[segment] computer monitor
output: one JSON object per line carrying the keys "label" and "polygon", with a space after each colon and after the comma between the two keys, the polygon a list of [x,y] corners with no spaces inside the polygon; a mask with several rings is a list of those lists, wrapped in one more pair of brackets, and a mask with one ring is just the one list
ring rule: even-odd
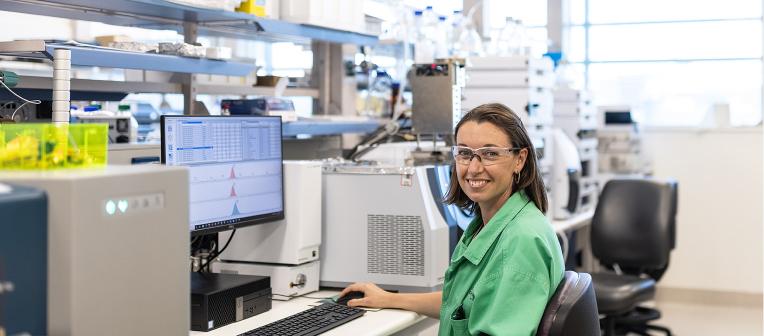
{"label": "computer monitor", "polygon": [[281,118],[276,116],[178,116],[166,115],[161,117],[161,162],[167,165],[189,166],[189,192],[190,230],[192,235],[200,235],[277,220],[284,219],[284,205]]}

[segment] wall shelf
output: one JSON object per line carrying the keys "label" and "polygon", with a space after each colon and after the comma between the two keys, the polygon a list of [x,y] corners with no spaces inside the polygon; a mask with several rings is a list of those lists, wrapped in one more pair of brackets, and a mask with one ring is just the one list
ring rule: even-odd
{"label": "wall shelf", "polygon": [[113,1],[91,0],[53,0],[49,1],[33,0],[0,0],[0,8],[8,11],[80,20],[100,22],[113,25],[132,26],[154,29],[168,29],[182,32],[184,23],[197,24],[198,34],[210,36],[223,36],[258,40],[299,41],[310,39],[339,43],[348,43],[360,45],[375,45],[378,40],[376,36],[372,35],[276,20],[265,19],[247,13],[233,12],[216,9],[208,9],[189,6],[162,0],[127,0]]}
{"label": "wall shelf", "polygon": [[282,136],[287,137],[292,137],[302,135],[318,136],[331,135],[335,135],[351,133],[357,133],[364,134],[369,133],[375,130],[381,125],[380,121],[374,120],[338,120],[319,118],[308,118],[299,120],[294,122],[284,123],[282,129]]}
{"label": "wall shelf", "polygon": [[[71,90],[73,95],[77,92],[108,93],[163,93],[178,94],[182,93],[180,83],[126,81],[98,80],[71,78]],[[204,83],[197,86],[197,94],[224,95],[245,95],[274,96],[274,91],[273,87],[247,86],[243,85],[221,84]],[[52,86],[52,78],[36,76],[22,76],[15,89],[20,92],[27,90],[50,90]],[[286,88],[283,96],[301,96],[318,97],[318,90],[310,88]]]}
{"label": "wall shelf", "polygon": [[[171,29],[182,33],[188,41],[195,41],[199,35],[233,37],[239,39],[253,40],[302,42],[307,41],[362,45],[376,45],[380,40],[374,35],[262,18],[250,14],[213,9],[194,7],[177,3],[172,0],[126,0],[114,1],[92,0],[0,0],[0,10],[6,11],[151,29]],[[59,44],[42,41],[13,41],[0,43],[0,54],[13,56],[51,59],[56,48],[71,49],[71,65],[160,71],[176,73],[245,76],[254,71],[254,64],[123,51],[79,44]],[[192,114],[196,94],[239,95],[273,95],[274,89],[233,84],[200,82],[195,76],[179,76],[168,83],[88,80],[71,79],[72,98],[89,93],[101,96],[130,92],[179,93],[183,95],[184,113]],[[334,135],[344,133],[367,133],[379,127],[376,121],[309,120],[286,126],[287,134],[294,136],[302,134],[313,135]],[[328,52],[318,56],[314,54],[314,64],[325,64],[324,69],[316,70],[317,88],[287,88],[284,96],[309,96],[325,103],[318,108],[318,113],[329,113],[328,104],[332,103],[328,93],[336,86],[340,88],[342,84],[329,71],[328,65],[331,61]],[[35,90],[41,95],[51,88],[52,81],[44,76],[20,85],[20,89]],[[329,51],[327,43],[313,43]]]}
{"label": "wall shelf", "polygon": [[203,73],[223,75],[244,76],[254,71],[254,64],[240,63],[236,62],[158,54],[122,51],[113,49],[56,43],[50,43],[40,40],[25,40],[19,41],[0,42],[0,53],[19,57],[52,59],[54,49],[62,48],[71,50],[71,64],[81,66],[96,66],[114,68],[151,70],[184,73]]}
{"label": "wall shelf", "polygon": [[[105,80],[96,80],[72,78],[70,81],[71,91],[108,92],[135,93],[181,93],[181,85],[177,83],[136,82]],[[52,78],[48,77],[28,76],[21,76],[18,85],[13,89],[45,89],[50,90],[52,87]]]}
{"label": "wall shelf", "polygon": [[[218,84],[205,84],[207,83],[197,85],[197,94],[224,95],[246,95],[269,96],[275,96],[275,91],[273,87],[254,86],[234,85]],[[283,96],[307,96],[315,98],[318,98],[318,90],[311,88],[289,88],[289,87],[284,90]]]}

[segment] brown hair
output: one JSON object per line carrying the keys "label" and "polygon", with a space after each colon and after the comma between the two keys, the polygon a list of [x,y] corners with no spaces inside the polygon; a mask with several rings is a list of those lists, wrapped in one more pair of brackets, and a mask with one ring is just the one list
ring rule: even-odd
{"label": "brown hair", "polygon": [[[511,147],[528,149],[528,155],[524,166],[520,173],[519,183],[513,177],[514,191],[525,189],[528,196],[544,214],[547,210],[547,197],[543,180],[540,175],[535,150],[528,134],[520,118],[507,106],[497,103],[491,103],[478,106],[468,112],[463,117],[456,126],[454,133],[455,139],[461,126],[467,122],[472,121],[479,123],[488,122],[503,130],[512,142]],[[449,190],[444,200],[447,203],[456,205],[472,213],[480,214],[479,205],[468,197],[461,188],[458,182],[455,164],[452,164]]]}

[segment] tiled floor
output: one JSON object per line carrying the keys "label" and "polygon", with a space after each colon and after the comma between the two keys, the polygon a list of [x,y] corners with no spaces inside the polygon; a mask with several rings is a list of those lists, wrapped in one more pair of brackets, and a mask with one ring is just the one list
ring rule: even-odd
{"label": "tiled floor", "polygon": [[656,324],[669,327],[675,335],[682,336],[762,336],[762,306],[742,305],[699,304],[683,302],[656,302],[657,307],[662,311],[662,317]]}

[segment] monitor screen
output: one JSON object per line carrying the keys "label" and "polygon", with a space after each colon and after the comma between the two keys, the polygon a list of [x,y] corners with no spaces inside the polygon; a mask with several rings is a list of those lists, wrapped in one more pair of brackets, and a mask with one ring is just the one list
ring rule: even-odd
{"label": "monitor screen", "polygon": [[206,234],[280,219],[284,219],[284,203],[281,123],[280,117],[262,116],[172,116],[168,115],[161,118],[161,134],[162,162],[167,165],[189,166],[189,192],[190,230],[193,235]]}
{"label": "monitor screen", "polygon": [[628,124],[632,124],[633,122],[630,111],[605,111],[605,124],[608,125],[621,124],[619,125]]}

